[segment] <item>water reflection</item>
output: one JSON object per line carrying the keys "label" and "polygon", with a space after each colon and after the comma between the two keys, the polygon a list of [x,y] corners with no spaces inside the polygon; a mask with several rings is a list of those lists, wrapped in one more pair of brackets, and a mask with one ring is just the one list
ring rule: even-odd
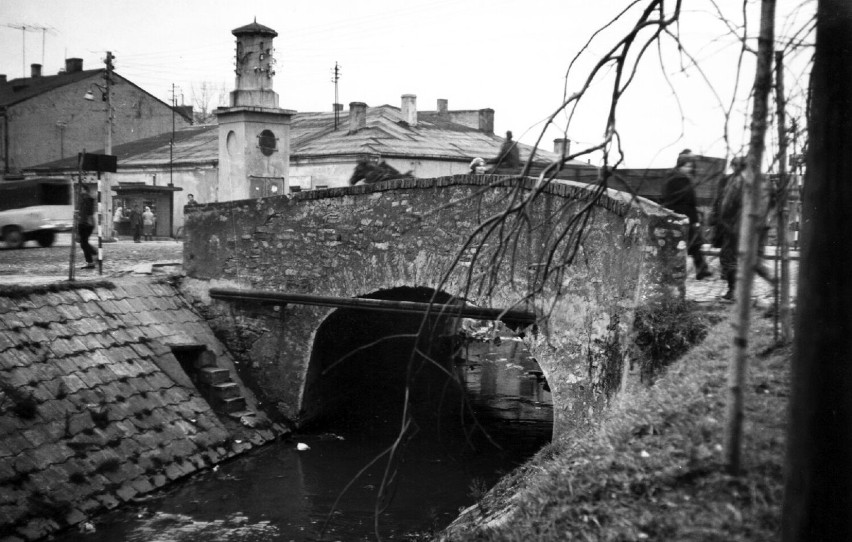
{"label": "water reflection", "polygon": [[[363,471],[341,498],[341,492],[369,462],[382,453],[397,435],[400,422],[398,406],[383,411],[377,398],[357,410],[370,418],[343,422],[339,431],[300,435],[294,440],[276,443],[196,476],[146,502],[107,515],[96,523],[97,531],[89,534],[71,533],[64,540],[94,542],[123,540],[145,542],[375,540],[374,525],[378,488],[385,473],[384,460]],[[419,431],[402,441],[392,485],[393,499],[379,517],[379,530],[384,539],[419,540],[449,524],[460,509],[474,503],[477,490],[490,486],[503,474],[518,465],[549,440],[552,426],[550,395],[535,362],[516,340],[503,340],[500,345],[473,342],[467,349],[469,359],[453,367],[466,387],[468,399],[483,426],[502,449],[491,446],[467,424],[459,424],[460,416],[431,419],[418,413]],[[322,529],[339,496],[340,500],[323,534]],[[296,451],[296,441],[307,443],[311,450]],[[423,405],[423,412],[437,412],[433,405]]]}

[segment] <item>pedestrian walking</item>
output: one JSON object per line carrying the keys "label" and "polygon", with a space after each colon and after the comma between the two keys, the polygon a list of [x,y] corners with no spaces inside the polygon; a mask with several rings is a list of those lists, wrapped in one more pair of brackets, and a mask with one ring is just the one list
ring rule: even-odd
{"label": "pedestrian walking", "polygon": [[116,239],[118,237],[118,233],[121,220],[124,218],[123,212],[123,208],[119,204],[115,209],[113,216],[113,233]]}
{"label": "pedestrian walking", "polygon": [[[727,283],[727,292],[721,297],[726,300],[733,300],[735,296],[738,256],[739,234],[744,184],[743,174],[746,168],[746,159],[742,157],[737,157],[731,160],[731,173],[723,178],[718,185],[709,221],[709,225],[713,227],[712,245],[720,249],[719,256],[722,277]],[[773,279],[764,265],[759,259],[755,271],[757,275],[771,283]]]}
{"label": "pedestrian walking", "polygon": [[685,149],[679,155],[674,168],[665,183],[662,195],[662,204],[674,212],[687,216],[689,220],[687,248],[688,255],[692,257],[696,272],[696,279],[701,280],[711,275],[711,274],[701,252],[704,241],[701,231],[701,226],[697,208],[697,200],[694,185],[693,177],[695,173],[696,158],[689,149]]}
{"label": "pedestrian walking", "polygon": [[96,251],[89,242],[89,238],[93,231],[95,226],[95,199],[91,192],[94,188],[83,185],[81,188],[79,210],[79,215],[77,231],[79,239],[80,246],[83,251],[84,257],[86,264],[82,266],[82,269],[95,269],[94,256]]}
{"label": "pedestrian walking", "polygon": [[144,240],[151,241],[153,237],[155,223],[156,219],[154,214],[151,210],[150,207],[146,206],[144,212],[142,213],[143,229]]}
{"label": "pedestrian walking", "polygon": [[130,227],[133,234],[133,238],[134,242],[139,243],[141,242],[142,230],[143,225],[142,218],[142,214],[139,209],[139,204],[134,204],[133,208],[130,213],[129,219],[130,223]]}

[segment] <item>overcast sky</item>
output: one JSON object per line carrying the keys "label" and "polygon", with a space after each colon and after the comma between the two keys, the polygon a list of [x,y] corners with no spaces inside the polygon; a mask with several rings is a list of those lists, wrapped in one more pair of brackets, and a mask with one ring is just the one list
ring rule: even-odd
{"label": "overcast sky", "polygon": [[[10,79],[30,75],[30,63],[42,63],[45,76],[59,72],[68,56],[84,58],[84,69],[102,67],[106,50],[114,52],[116,71],[164,101],[170,101],[172,83],[177,87],[178,103],[192,104],[203,84],[228,92],[234,88],[234,37],[230,31],[254,20],[279,32],[274,44],[278,70],[273,83],[283,108],[299,111],[329,111],[334,100],[332,71],[336,61],[341,67],[339,101],[347,106],[352,101],[399,106],[401,94],[415,93],[419,110],[435,110],[437,98],[447,98],[451,109],[494,108],[496,133],[512,130],[516,139],[533,144],[542,132],[542,121],[561,105],[569,64],[596,30],[631,3],[626,0],[270,0],[114,0],[97,2],[76,0],[0,0],[0,71]],[[689,57],[678,53],[673,39],[664,37],[662,50],[649,49],[616,117],[627,167],[669,167],[682,147],[713,156],[725,156],[723,104],[729,105],[735,88],[741,93],[727,134],[736,151],[744,139],[746,95],[754,79],[752,57],[746,56],[739,86],[735,86],[738,47],[708,0],[687,0],[688,10],[679,29],[688,53],[701,61],[702,72],[689,67]],[[607,98],[611,94],[612,70],[603,70],[604,77],[593,85],[567,130],[575,149],[601,141],[606,124]],[[567,85],[569,94],[579,89],[595,62],[624,33],[627,23],[618,23],[599,36],[571,71]],[[805,1],[801,12],[793,8],[803,0],[779,0],[778,34],[786,34],[814,11],[814,2]],[[797,77],[810,51],[791,58],[786,87],[800,94],[807,81]],[[741,0],[715,0],[737,26],[742,24]],[[568,124],[567,116],[559,115],[541,143],[547,150]],[[756,1],[749,11],[749,27],[756,33],[758,25]],[[640,12],[634,9],[627,18],[634,21]]]}

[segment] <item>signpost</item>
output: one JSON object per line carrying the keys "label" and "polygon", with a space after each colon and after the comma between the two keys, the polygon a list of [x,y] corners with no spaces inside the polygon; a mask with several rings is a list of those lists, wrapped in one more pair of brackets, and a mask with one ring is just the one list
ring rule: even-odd
{"label": "signpost", "polygon": [[[97,208],[95,218],[98,237],[98,252],[97,257],[99,274],[103,273],[103,224],[109,221],[110,217],[105,216],[104,212],[108,212],[101,203],[107,198],[102,198],[103,193],[110,190],[109,183],[102,180],[102,172],[117,172],[117,157],[113,155],[88,153],[84,151],[78,154],[78,163],[79,185],[78,196],[83,188],[83,171],[96,171],[98,180]],[[74,280],[75,238],[79,221],[79,206],[75,205],[74,223],[72,234],[70,267],[69,272],[69,280]]]}

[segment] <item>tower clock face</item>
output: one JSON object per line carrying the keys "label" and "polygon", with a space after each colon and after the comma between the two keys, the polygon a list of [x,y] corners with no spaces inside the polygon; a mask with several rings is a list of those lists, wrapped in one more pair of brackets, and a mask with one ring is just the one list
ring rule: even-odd
{"label": "tower clock face", "polygon": [[258,142],[262,154],[269,157],[277,149],[277,139],[272,131],[268,130],[263,130],[258,137]]}

